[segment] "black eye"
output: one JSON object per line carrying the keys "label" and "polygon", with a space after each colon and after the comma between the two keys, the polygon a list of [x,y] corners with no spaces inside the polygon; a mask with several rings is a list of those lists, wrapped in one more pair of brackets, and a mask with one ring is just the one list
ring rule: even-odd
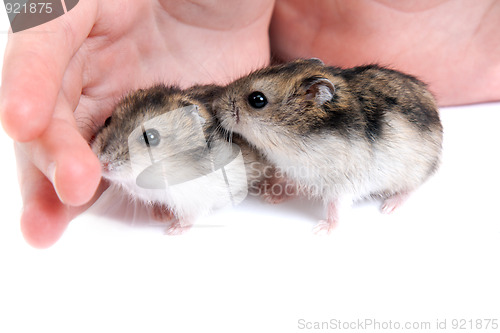
{"label": "black eye", "polygon": [[104,125],[104,127],[110,126],[109,125],[111,121],[111,117],[109,117],[105,120]]}
{"label": "black eye", "polygon": [[141,137],[140,136],[140,141],[145,143],[148,147],[151,146],[157,146],[160,142],[161,138],[159,132],[155,129],[147,129],[149,130],[144,131]]}
{"label": "black eye", "polygon": [[251,107],[258,109],[262,108],[267,105],[267,100],[265,96],[262,92],[256,91],[254,92],[252,92],[248,97],[248,101]]}

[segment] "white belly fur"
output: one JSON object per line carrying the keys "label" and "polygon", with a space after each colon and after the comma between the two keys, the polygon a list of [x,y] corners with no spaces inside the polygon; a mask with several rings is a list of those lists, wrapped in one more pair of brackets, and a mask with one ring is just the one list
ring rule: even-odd
{"label": "white belly fur", "polygon": [[415,135],[416,131],[404,120],[393,119],[391,126],[387,127],[383,138],[371,143],[364,139],[348,140],[339,136],[327,135],[313,135],[283,147],[282,152],[266,151],[267,155],[288,178],[297,183],[304,194],[328,201],[344,197],[349,197],[355,200],[374,195],[388,196],[395,193],[411,191],[417,187],[427,179],[432,168],[438,163],[441,147],[441,135],[430,133],[423,135]]}

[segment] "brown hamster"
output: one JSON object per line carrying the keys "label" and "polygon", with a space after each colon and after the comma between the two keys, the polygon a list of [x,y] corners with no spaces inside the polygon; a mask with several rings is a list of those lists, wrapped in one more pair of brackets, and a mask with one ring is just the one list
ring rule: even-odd
{"label": "brown hamster", "polygon": [[175,221],[166,232],[171,234],[180,233],[191,225],[196,217],[219,207],[240,202],[247,194],[249,188],[260,186],[260,181],[264,173],[259,173],[259,168],[244,166],[255,162],[260,168],[265,166],[259,153],[252,151],[246,143],[240,139],[239,146],[232,144],[231,138],[219,125],[210,108],[210,103],[221,88],[213,85],[205,86],[196,86],[186,90],[160,85],[136,91],[123,98],[103,127],[98,131],[92,144],[92,148],[101,162],[104,176],[112,185],[123,188],[131,197],[153,206],[156,218],[173,217]]}
{"label": "brown hamster", "polygon": [[424,182],[438,168],[442,147],[442,127],[434,98],[423,83],[414,77],[397,71],[375,65],[364,66],[347,69],[325,66],[318,58],[271,66],[254,72],[226,86],[224,92],[214,103],[214,109],[223,127],[242,136],[259,150],[305,194],[323,199],[327,206],[327,220],[319,223],[315,230],[329,232],[338,220],[339,199],[348,198],[355,200],[372,196],[383,196],[382,212],[390,212],[404,200],[408,194]]}

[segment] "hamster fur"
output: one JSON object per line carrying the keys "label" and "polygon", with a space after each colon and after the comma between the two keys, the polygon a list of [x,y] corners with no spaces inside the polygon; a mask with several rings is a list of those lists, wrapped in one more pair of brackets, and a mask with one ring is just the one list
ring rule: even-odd
{"label": "hamster fur", "polygon": [[[104,125],[97,133],[91,145],[102,164],[103,175],[113,186],[120,187],[133,198],[152,206],[154,216],[158,219],[174,219],[166,233],[173,234],[180,233],[191,225],[197,216],[208,213],[213,209],[228,204],[228,188],[227,183],[216,181],[212,178],[203,176],[204,170],[205,160],[211,156],[228,153],[231,139],[219,125],[210,108],[210,102],[220,89],[217,85],[196,86],[186,90],[160,85],[135,91],[122,99]],[[245,164],[255,163],[252,167],[229,164],[225,166],[225,177],[232,177],[231,190],[233,196],[246,195],[245,190],[258,188],[264,174],[259,168],[265,168],[267,164],[258,152],[251,150],[244,140],[236,138],[234,143],[239,145]],[[162,169],[162,173],[186,180],[181,186],[167,186],[161,189],[147,188],[138,185],[134,165],[143,169],[151,164],[151,153],[156,160],[168,159],[168,165]],[[185,117],[182,112],[172,112],[191,105],[197,106],[197,115]],[[200,137],[195,118],[199,118],[203,133],[203,144],[199,145]],[[160,139],[156,147],[152,142],[145,142],[146,132],[150,135],[150,141]],[[195,182],[189,181],[193,175],[200,175]],[[151,133],[151,128],[159,130]],[[145,132],[144,123],[148,129]]]}
{"label": "hamster fur", "polygon": [[438,168],[442,144],[442,128],[435,100],[424,83],[412,76],[376,65],[363,66],[347,69],[325,66],[318,58],[271,66],[254,72],[226,86],[223,94],[214,103],[214,110],[222,126],[228,130],[239,134],[255,147],[304,193],[310,196],[321,198],[327,206],[327,220],[319,223],[314,230],[330,232],[337,222],[339,200],[346,198],[354,200],[372,196],[383,196],[382,212],[390,212],[403,202],[409,193],[418,187]]}

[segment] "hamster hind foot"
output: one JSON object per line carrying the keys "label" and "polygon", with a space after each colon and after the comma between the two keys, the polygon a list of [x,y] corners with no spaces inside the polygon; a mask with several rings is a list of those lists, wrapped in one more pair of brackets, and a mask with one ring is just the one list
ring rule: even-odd
{"label": "hamster hind foot", "polygon": [[168,235],[180,235],[184,233],[190,229],[193,224],[187,221],[189,220],[178,218],[172,210],[166,206],[161,204],[155,203],[152,208],[152,216],[155,220],[166,223],[170,222],[170,224],[167,228],[165,232]]}
{"label": "hamster hind foot", "polygon": [[175,219],[167,229],[165,233],[170,236],[181,235],[191,229],[192,223],[187,220],[183,219]]}
{"label": "hamster hind foot", "polygon": [[328,236],[336,226],[339,219],[339,211],[338,207],[339,205],[339,201],[337,198],[336,200],[330,201],[327,206],[327,220],[320,220],[318,224],[313,228],[313,233],[317,235],[327,234]]}
{"label": "hamster hind foot", "polygon": [[407,200],[410,194],[409,192],[404,192],[400,193],[397,193],[385,199],[381,207],[381,212],[385,214],[391,214]]}
{"label": "hamster hind foot", "polygon": [[171,209],[164,205],[158,203],[154,203],[152,207],[151,213],[151,217],[156,220],[162,222],[169,222],[175,220],[176,218],[175,214]]}
{"label": "hamster hind foot", "polygon": [[272,204],[278,204],[283,202],[297,195],[298,191],[297,187],[288,180],[287,179],[274,176],[270,179],[264,182],[261,188],[261,192],[263,192],[263,197],[266,202]]}

